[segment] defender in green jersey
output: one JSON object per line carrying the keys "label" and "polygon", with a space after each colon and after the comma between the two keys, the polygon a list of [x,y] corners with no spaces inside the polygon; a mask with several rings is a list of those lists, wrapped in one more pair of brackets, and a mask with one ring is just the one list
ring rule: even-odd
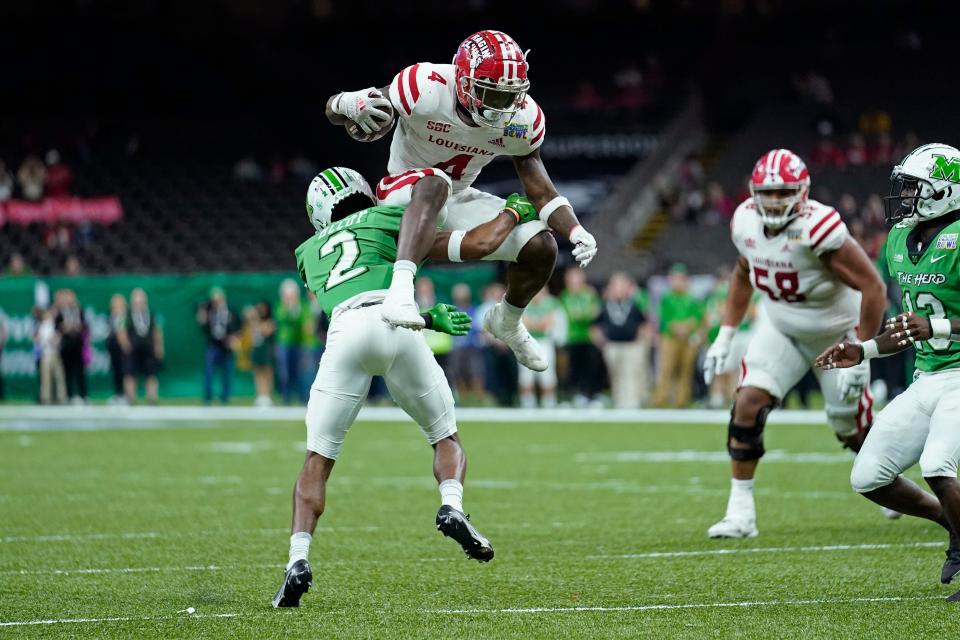
{"label": "defender in green jersey", "polygon": [[[307,457],[295,487],[290,555],[284,580],[273,600],[274,607],[296,607],[313,580],[307,557],[313,532],[325,506],[326,483],[341,449],[346,434],[364,402],[373,376],[382,375],[396,403],[416,421],[434,449],[434,473],[440,488],[442,504],[436,516],[436,528],[459,543],[468,557],[485,562],[494,558],[493,545],[469,522],[462,505],[466,458],[457,434],[452,393],[421,332],[389,325],[379,311],[392,278],[401,219],[412,210],[426,210],[443,207],[450,182],[425,174],[414,184],[412,202],[405,208],[375,206],[369,185],[357,172],[340,167],[322,171],[309,186],[306,209],[317,233],[295,249],[300,275],[331,319],[326,347],[307,405]],[[439,260],[476,260],[496,250],[520,222],[537,218],[536,208],[515,194],[496,218],[466,232],[438,232],[428,257]],[[427,328],[462,336],[470,327],[470,317],[447,305],[436,305],[421,316]]]}
{"label": "defender in green jersey", "polygon": [[[899,512],[932,520],[948,530],[950,540],[940,578],[945,585],[960,576],[960,484],[956,478],[960,459],[960,265],[960,150],[946,144],[927,144],[911,152],[893,169],[891,194],[887,199],[887,221],[893,224],[885,247],[888,271],[896,277],[902,291],[903,313],[887,321],[883,334],[862,344],[842,343],[828,348],[818,359],[817,365],[826,369],[851,367],[869,358],[887,356],[910,347],[916,348],[916,370],[913,383],[879,414],[854,463],[850,479],[854,489],[876,503]],[[917,463],[935,497],[901,475],[905,470]],[[960,601],[960,591],[947,599]]]}

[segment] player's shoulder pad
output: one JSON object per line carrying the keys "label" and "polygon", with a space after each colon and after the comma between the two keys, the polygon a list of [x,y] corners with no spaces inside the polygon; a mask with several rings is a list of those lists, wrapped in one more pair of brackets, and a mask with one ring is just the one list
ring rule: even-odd
{"label": "player's shoulder pad", "polygon": [[745,225],[756,219],[757,213],[753,198],[749,197],[737,206],[730,220],[730,227],[731,233],[735,238],[737,233],[743,231]]}
{"label": "player's shoulder pad", "polygon": [[426,115],[436,112],[444,103],[444,97],[454,94],[454,66],[421,62],[406,67],[395,76],[390,86],[390,95],[392,104],[400,117],[409,117],[415,114]]}
{"label": "player's shoulder pad", "polygon": [[546,116],[541,108],[532,97],[527,95],[520,109],[514,116],[509,124],[505,125],[502,131],[502,138],[505,150],[510,155],[527,155],[541,146],[544,140],[546,125]]}
{"label": "player's shoulder pad", "polygon": [[846,227],[839,212],[831,206],[810,199],[805,204],[801,213],[803,223],[801,240],[808,244],[814,250],[825,250],[838,248],[838,243],[841,245],[847,234]]}

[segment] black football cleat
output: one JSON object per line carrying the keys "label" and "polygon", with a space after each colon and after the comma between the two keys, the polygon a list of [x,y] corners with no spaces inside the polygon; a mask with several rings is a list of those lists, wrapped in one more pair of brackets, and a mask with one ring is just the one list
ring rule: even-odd
{"label": "black football cleat", "polygon": [[467,557],[482,562],[488,562],[494,558],[494,550],[491,544],[470,522],[468,516],[448,505],[442,505],[439,510],[436,517],[436,527],[445,536],[451,538],[461,545]]}
{"label": "black football cleat", "polygon": [[951,535],[950,543],[946,552],[946,559],[943,566],[941,574],[941,582],[944,584],[950,584],[960,573],[960,538]]}
{"label": "black football cleat", "polygon": [[286,571],[283,583],[274,597],[272,603],[274,608],[289,607],[299,607],[301,596],[308,591],[312,583],[312,572],[308,562],[304,560],[299,560]]}
{"label": "black football cleat", "polygon": [[960,602],[960,591],[959,591],[945,599],[948,601],[955,602]]}

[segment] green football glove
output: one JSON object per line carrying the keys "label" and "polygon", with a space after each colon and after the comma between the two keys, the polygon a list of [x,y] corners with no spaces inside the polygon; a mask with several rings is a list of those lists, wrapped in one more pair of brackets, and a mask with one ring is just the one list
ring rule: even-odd
{"label": "green football glove", "polygon": [[504,208],[514,210],[520,217],[520,224],[540,219],[539,218],[539,213],[532,203],[527,197],[514,193],[507,198]]}
{"label": "green football glove", "polygon": [[454,305],[442,304],[438,304],[424,311],[424,315],[429,316],[430,322],[426,327],[435,331],[448,334],[455,336],[464,336],[468,334],[472,323],[472,319],[467,313],[458,311]]}

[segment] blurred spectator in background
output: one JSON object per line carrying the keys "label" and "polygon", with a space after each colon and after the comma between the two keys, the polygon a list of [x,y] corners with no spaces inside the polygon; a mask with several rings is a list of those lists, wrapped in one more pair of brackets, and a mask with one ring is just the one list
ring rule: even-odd
{"label": "blurred spectator in background", "polygon": [[31,275],[31,272],[22,255],[18,252],[14,252],[10,256],[5,276],[10,277],[22,277]]}
{"label": "blurred spectator in background", "polygon": [[[458,397],[462,401],[468,400],[477,403],[483,403],[486,399],[484,384],[484,356],[481,349],[481,324],[475,319],[467,336],[453,336],[453,350],[451,354],[451,371]],[[467,283],[458,283],[452,288],[451,295],[453,303],[460,311],[468,313],[472,318],[476,318],[476,311],[472,302],[472,291]]]}
{"label": "blurred spectator in background", "polygon": [[34,313],[36,321],[34,332],[34,350],[38,360],[40,384],[40,391],[39,396],[41,404],[65,404],[67,399],[64,370],[60,354],[60,337],[56,329],[56,312],[53,307],[35,309]]}
{"label": "blurred spectator in background", "polygon": [[[739,377],[739,365],[748,345],[751,325],[755,319],[760,293],[754,291],[748,309],[733,339],[723,373],[716,375],[708,390],[708,406],[715,409],[727,406],[733,401]],[[706,330],[706,344],[713,344],[721,328],[729,286],[730,267],[724,264],[717,272],[717,278],[714,288],[705,300],[703,325]]]}
{"label": "blurred spectator in background", "polygon": [[8,319],[2,308],[0,308],[0,403],[5,399],[5,393],[3,381],[2,359],[3,351],[7,342],[9,334],[9,326]]}
{"label": "blurred spectator in background", "polygon": [[310,307],[302,303],[300,287],[294,279],[287,278],[280,284],[280,300],[275,314],[276,330],[276,362],[279,391],[284,404],[290,404],[291,398],[300,395],[301,350],[304,336],[304,325],[310,322]]}
{"label": "blurred spectator in background", "polygon": [[234,168],[234,178],[239,181],[254,182],[258,182],[263,180],[264,174],[263,170],[260,165],[252,154],[247,154],[237,162]]}
{"label": "blurred spectator in background", "polygon": [[[503,406],[512,406],[516,393],[517,365],[511,351],[501,342],[492,338],[486,331],[480,334],[481,349],[484,355],[485,384],[487,391],[493,395],[498,405]],[[477,307],[473,325],[482,327],[484,317],[491,308],[502,300],[505,293],[505,287],[501,283],[495,282],[488,285],[483,291],[483,302]]]}
{"label": "blurred spectator in background", "polygon": [[604,103],[603,99],[592,82],[588,79],[580,82],[572,99],[572,106],[575,111],[584,112],[594,112],[599,111],[604,108]]}
{"label": "blurred spectator in background", "polygon": [[853,133],[850,138],[850,142],[847,151],[847,163],[851,166],[858,167],[866,165],[868,161],[868,152],[865,137],[859,133]]}
{"label": "blurred spectator in background", "polygon": [[[443,370],[449,384],[454,388],[454,382],[452,378],[451,361],[451,354],[453,347],[453,339],[449,334],[428,330],[423,330],[423,334],[437,361]],[[429,277],[421,276],[415,281],[415,298],[420,309],[427,309],[437,304],[434,283]]]}
{"label": "blurred spectator in background", "polygon": [[712,225],[728,224],[734,212],[735,206],[731,198],[725,192],[720,183],[714,181],[708,184],[706,192],[706,200],[703,215],[703,223]]}
{"label": "blurred spectator in background", "polygon": [[8,169],[4,161],[0,158],[0,202],[4,202],[10,200],[13,196],[15,185],[14,179],[12,174]]}
{"label": "blurred spectator in background", "polygon": [[85,356],[85,351],[87,336],[87,326],[75,292],[70,289],[61,289],[55,293],[56,316],[55,324],[59,337],[60,356],[64,372],[68,399],[75,404],[86,404],[88,396]]}
{"label": "blurred spectator in background", "polygon": [[208,344],[205,354],[204,366],[204,400],[208,405],[213,399],[213,379],[215,370],[219,369],[221,377],[221,402],[226,405],[229,400],[232,374],[233,356],[232,349],[238,327],[236,315],[228,306],[224,290],[219,287],[213,287],[210,292],[210,297],[197,308],[197,320],[205,332]]}
{"label": "blurred spectator in background", "polygon": [[307,301],[310,312],[302,328],[303,338],[303,346],[301,355],[300,390],[301,398],[306,402],[309,397],[310,389],[317,374],[318,366],[324,350],[328,325],[327,319],[313,291],[307,290]]}
{"label": "blurred spectator in background", "polygon": [[56,150],[51,150],[46,153],[45,160],[47,165],[46,176],[44,182],[44,187],[45,195],[49,197],[66,196],[70,194],[73,180],[73,174],[71,169],[67,165],[62,162],[59,152]]}
{"label": "blurred spectator in background", "polygon": [[274,364],[276,324],[274,320],[270,303],[266,301],[261,301],[256,304],[249,319],[249,328],[251,335],[251,360],[253,368],[255,389],[256,394],[255,405],[259,407],[272,407],[272,395],[274,380]]}
{"label": "blurred spectator in background", "polygon": [[29,155],[23,161],[17,172],[17,180],[20,187],[21,196],[26,200],[37,201],[42,199],[47,170],[43,162],[36,155]]}
{"label": "blurred spectator in background", "polygon": [[108,318],[109,331],[106,344],[110,360],[111,373],[113,386],[113,395],[108,402],[112,404],[119,404],[126,403],[125,386],[127,359],[131,350],[127,330],[128,312],[126,300],[122,294],[114,293],[110,300],[110,314]]}
{"label": "blurred spectator in background", "polygon": [[[164,359],[164,344],[162,331],[149,308],[147,297],[143,289],[137,288],[131,292],[130,309],[125,331],[130,348],[125,381],[126,395],[130,404],[135,401],[139,378],[144,380],[146,398],[149,404],[158,404],[158,380],[157,375]],[[230,383],[225,383],[227,389]],[[211,395],[206,395],[207,401]]]}
{"label": "blurred spectator in background", "polygon": [[892,165],[898,158],[895,157],[894,147],[891,135],[884,133],[877,137],[876,141],[870,152],[870,160],[871,164],[883,166]]}
{"label": "blurred spectator in background", "polygon": [[818,142],[814,150],[810,155],[811,166],[815,168],[834,167],[844,167],[846,164],[846,156],[842,150],[828,137],[821,137]]}
{"label": "blurred spectator in background", "polygon": [[603,305],[592,331],[593,340],[602,353],[609,376],[614,407],[620,409],[640,408],[649,379],[649,342],[642,341],[646,318],[635,303],[636,284],[626,273],[618,272],[612,275],[604,292]]}
{"label": "blurred spectator in background", "polygon": [[558,330],[558,321],[562,320],[563,311],[557,300],[550,293],[547,287],[543,287],[535,296],[525,310],[522,321],[532,336],[538,343],[547,361],[547,368],[541,372],[535,372],[525,367],[519,367],[518,378],[521,408],[533,408],[537,406],[537,388],[539,386],[540,406],[544,408],[554,408],[556,404],[557,375],[556,370],[556,342],[555,337]]}
{"label": "blurred spectator in background", "polygon": [[600,296],[587,282],[585,273],[581,268],[574,266],[567,269],[564,275],[565,289],[560,295],[560,303],[567,319],[567,333],[566,346],[568,365],[568,385],[572,394],[575,406],[581,407],[586,406],[598,390],[599,366],[599,355],[591,339],[590,329],[601,310]]}
{"label": "blurred spectator in background", "polygon": [[75,255],[70,255],[65,259],[64,270],[65,275],[70,276],[78,276],[82,274],[82,272],[79,260]]}
{"label": "blurred spectator in background", "polygon": [[699,302],[690,295],[686,266],[677,262],[671,267],[669,276],[670,290],[661,298],[658,315],[660,322],[660,365],[659,378],[653,402],[658,407],[685,407],[691,401],[694,364],[697,353],[697,330],[702,320],[702,310]]}

